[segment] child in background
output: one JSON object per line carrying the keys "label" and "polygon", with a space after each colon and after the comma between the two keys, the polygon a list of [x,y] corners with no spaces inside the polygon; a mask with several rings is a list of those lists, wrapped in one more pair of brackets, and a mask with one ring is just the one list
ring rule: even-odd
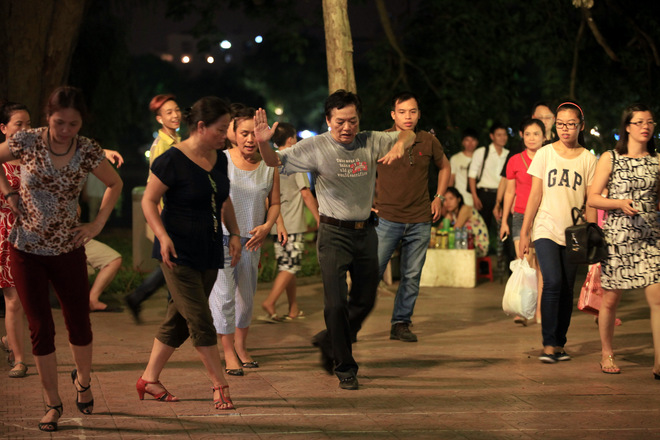
{"label": "child in background", "polygon": [[[310,189],[310,184],[307,175],[303,173],[298,173],[288,176],[280,175],[281,213],[277,221],[276,226],[271,233],[276,235],[274,243],[279,272],[274,282],[271,292],[261,306],[267,314],[260,319],[264,322],[276,322],[304,317],[303,311],[299,310],[296,298],[296,273],[301,269],[301,260],[304,249],[304,233],[308,231],[305,219],[303,203],[309,208],[318,225],[319,219],[318,204]],[[288,148],[297,142],[296,131],[292,124],[280,123],[272,139],[273,143],[280,149]],[[288,314],[277,317],[275,303],[286,289],[289,306]]]}

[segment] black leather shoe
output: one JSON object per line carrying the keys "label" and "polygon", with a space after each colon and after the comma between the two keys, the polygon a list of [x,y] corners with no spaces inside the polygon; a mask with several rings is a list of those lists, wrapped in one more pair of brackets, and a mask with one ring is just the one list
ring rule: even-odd
{"label": "black leather shoe", "polygon": [[244,376],[244,374],[243,369],[239,368],[240,369],[225,369],[225,373],[229,375],[236,376]]}
{"label": "black leather shoe", "polygon": [[339,383],[339,387],[346,390],[357,390],[359,385],[358,381],[356,376],[351,376],[349,377],[340,379]]}

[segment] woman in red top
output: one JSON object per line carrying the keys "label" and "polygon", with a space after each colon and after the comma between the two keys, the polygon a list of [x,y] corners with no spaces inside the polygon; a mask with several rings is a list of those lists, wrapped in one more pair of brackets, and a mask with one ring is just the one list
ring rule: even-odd
{"label": "woman in red top", "polygon": [[[512,233],[513,240],[517,258],[521,258],[518,247],[524,214],[531,188],[532,178],[527,172],[536,151],[542,147],[545,139],[545,127],[542,121],[538,119],[526,119],[521,125],[521,134],[525,148],[523,152],[512,156],[507,165],[506,172],[507,184],[504,198],[504,202],[500,233],[502,239]],[[538,283],[538,304],[540,304],[541,296],[542,277],[535,258],[530,253],[528,260],[531,266],[536,268]],[[516,316],[513,321],[526,326],[528,319]],[[509,227],[508,217],[512,211],[512,232]],[[536,320],[540,323],[540,307],[537,307]]]}

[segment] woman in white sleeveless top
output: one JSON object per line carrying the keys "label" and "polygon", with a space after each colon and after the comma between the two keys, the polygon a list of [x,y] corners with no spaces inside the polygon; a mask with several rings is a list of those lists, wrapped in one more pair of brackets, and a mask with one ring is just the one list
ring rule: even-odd
{"label": "woman in white sleeveless top", "polygon": [[[240,238],[244,249],[241,260],[234,268],[225,263],[225,268],[220,270],[209,301],[217,333],[220,337],[225,356],[226,374],[243,376],[243,368],[258,368],[258,364],[248,353],[246,342],[251,321],[261,247],[277,218],[280,210],[279,175],[261,160],[254,135],[254,108],[245,108],[239,110],[235,116],[233,125],[236,137],[237,147],[224,151],[228,159],[228,176],[230,180],[230,195],[240,229]],[[229,232],[225,230],[225,235],[229,237]]]}

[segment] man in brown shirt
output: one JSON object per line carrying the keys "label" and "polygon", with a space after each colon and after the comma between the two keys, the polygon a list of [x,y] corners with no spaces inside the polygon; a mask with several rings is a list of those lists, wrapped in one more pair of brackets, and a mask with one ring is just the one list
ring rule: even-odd
{"label": "man in brown shirt", "polygon": [[[401,280],[395,298],[390,339],[416,343],[418,337],[409,330],[414,307],[419,291],[419,284],[430,238],[431,223],[440,220],[444,196],[451,173],[449,162],[439,141],[428,132],[415,129],[420,117],[419,100],[412,92],[401,92],[393,98],[391,115],[395,124],[389,131],[415,130],[416,136],[415,142],[402,159],[389,165],[378,164],[376,184],[376,193],[374,205],[381,222],[377,225],[379,269],[381,278],[396,246],[401,242],[400,261]],[[429,165],[432,160],[440,170],[438,177],[437,193],[431,198],[428,191]]]}

